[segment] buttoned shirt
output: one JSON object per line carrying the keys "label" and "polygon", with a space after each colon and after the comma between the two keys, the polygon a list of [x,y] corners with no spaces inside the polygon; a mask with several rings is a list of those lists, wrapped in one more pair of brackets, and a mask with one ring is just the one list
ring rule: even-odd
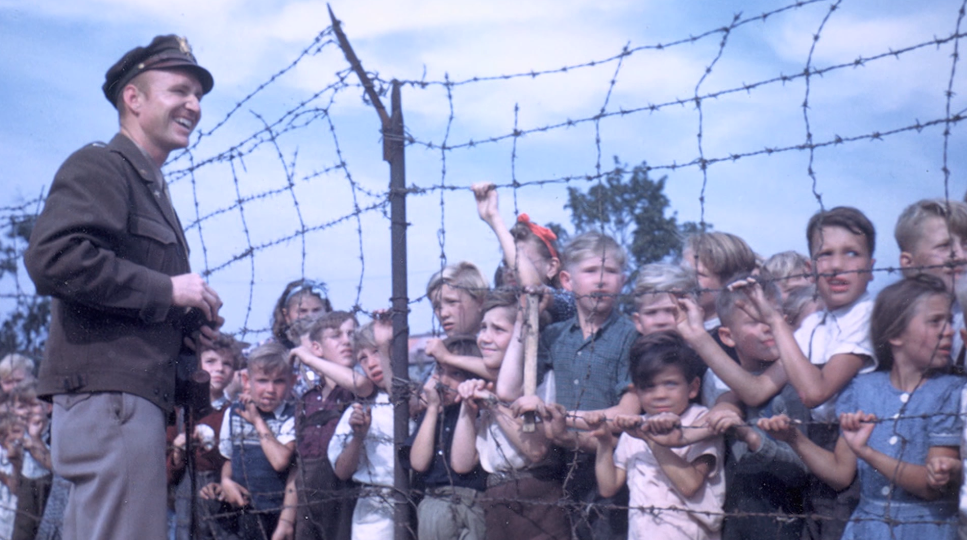
{"label": "buttoned shirt", "polygon": [[633,323],[614,309],[598,330],[586,339],[577,318],[548,326],[541,334],[539,353],[539,378],[553,368],[555,379],[557,401],[569,410],[594,410],[607,408],[616,405],[631,383],[629,372],[629,356],[631,347],[638,335]]}

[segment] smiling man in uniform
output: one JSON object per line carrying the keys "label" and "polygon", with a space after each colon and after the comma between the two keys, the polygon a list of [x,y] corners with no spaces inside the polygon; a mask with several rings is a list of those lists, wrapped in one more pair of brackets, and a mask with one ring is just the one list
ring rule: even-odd
{"label": "smiling man in uniform", "polygon": [[31,237],[24,263],[39,293],[53,296],[51,327],[45,357],[40,369],[38,392],[53,399],[52,452],[54,470],[74,484],[64,518],[63,539],[119,539],[162,540],[165,536],[166,502],[165,467],[165,416],[174,406],[175,360],[183,346],[215,337],[221,300],[199,275],[191,273],[183,229],[170,200],[161,169],[171,151],[185,147],[201,116],[200,101],[213,87],[212,74],[198,65],[185,38],[158,35],[148,46],[132,49],[108,70],[102,90],[119,115],[120,131],[108,144],[92,143],[76,152],[59,168]]}

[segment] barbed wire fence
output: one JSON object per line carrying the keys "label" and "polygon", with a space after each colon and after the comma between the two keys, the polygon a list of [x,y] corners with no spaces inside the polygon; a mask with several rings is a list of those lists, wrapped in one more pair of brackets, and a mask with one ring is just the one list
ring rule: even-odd
{"label": "barbed wire fence", "polygon": [[[799,170],[818,210],[827,207],[816,162],[823,151],[823,159],[849,159],[849,151],[861,144],[942,135],[942,162],[935,192],[954,200],[963,189],[952,163],[959,157],[951,137],[967,113],[958,97],[957,67],[966,1],[951,16],[953,29],[938,29],[930,39],[903,42],[849,61],[821,64],[814,55],[828,28],[849,5],[841,0],[802,0],[756,15],[735,14],[727,24],[680,39],[636,47],[629,44],[610,57],[552,68],[458,79],[397,80],[364,71],[372,86],[358,82],[352,66],[341,63],[345,52],[333,26],[322,31],[292,61],[246,95],[212,127],[198,132],[189,148],[173,157],[165,171],[193,249],[193,262],[226,300],[228,330],[251,342],[269,335],[267,304],[287,280],[298,278],[324,278],[336,264],[355,277],[330,284],[336,307],[368,316],[387,305],[372,298],[393,299],[397,341],[406,344],[409,311],[430,303],[423,294],[412,298],[388,288],[383,256],[372,254],[391,250],[386,225],[410,225],[411,244],[434,245],[437,269],[455,259],[466,239],[446,229],[463,216],[472,202],[469,184],[475,160],[506,160],[509,180],[494,182],[499,190],[511,194],[515,218],[520,206],[547,207],[545,188],[594,185],[616,171],[602,165],[609,127],[621,136],[628,136],[627,126],[647,126],[657,115],[679,116],[693,127],[687,159],[665,159],[682,153],[683,140],[648,149],[648,172],[696,174],[699,224],[706,224],[706,209],[736,202],[710,199],[709,190],[723,170],[757,159],[773,160],[783,156],[805,156],[805,167]],[[817,131],[817,81],[848,77],[862,69],[918,58],[927,51],[941,51],[948,57],[946,84],[934,97],[936,115],[883,122],[856,123],[840,134]],[[513,103],[511,130],[492,128],[481,136],[470,136],[461,121],[460,97],[476,100],[481,93],[514,93],[531,85],[600,77],[606,90],[599,107],[583,115],[555,114],[551,122],[531,123],[522,104]],[[710,79],[721,71],[735,39],[748,29],[806,11],[819,18],[804,65],[791,74],[773,73],[749,82],[716,88]],[[779,138],[767,145],[724,150],[708,105],[740,95],[752,99],[776,89],[800,88],[802,131],[798,142]],[[444,119],[441,137],[406,125],[399,140],[418,165],[403,188],[388,189],[373,134],[388,138],[367,107],[386,97],[394,87],[419,103]],[[615,105],[623,77],[631,78],[632,62],[647,55],[667,55],[678,49],[706,45],[709,55],[688,96]],[[19,263],[25,246],[23,227],[42,207],[42,198],[0,209],[4,246],[0,298],[10,312],[25,311],[38,303]],[[570,173],[555,175],[527,160],[529,151],[538,154],[570,135],[591,147],[590,160]],[[292,106],[278,101],[278,86],[296,71],[320,64],[332,68],[317,88]],[[405,485],[391,489],[362,489],[388,497],[396,507],[414,505],[415,497]],[[412,222],[395,222],[390,209],[394,196],[419,207]],[[396,373],[394,406],[405,405],[409,393],[423,386]],[[894,264],[875,266],[876,274],[897,274]],[[434,242],[421,233],[438,222]],[[644,508],[648,512],[677,512],[668,508]],[[430,123],[421,118],[412,124],[424,127]],[[42,335],[30,335],[29,340],[42,342]],[[38,344],[16,343],[22,350]],[[738,213],[756,209],[733,207]]]}

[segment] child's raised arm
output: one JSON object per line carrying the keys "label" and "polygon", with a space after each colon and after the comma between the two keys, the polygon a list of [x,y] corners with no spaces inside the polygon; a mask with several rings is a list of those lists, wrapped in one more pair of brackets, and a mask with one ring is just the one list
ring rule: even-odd
{"label": "child's raised arm", "polygon": [[780,392],[787,380],[781,364],[777,361],[759,375],[755,375],[745,370],[727,354],[704,328],[704,314],[702,308],[692,299],[688,297],[678,298],[679,312],[677,326],[679,333],[708,366],[735,394],[742,402],[749,406],[759,406],[767,402]]}
{"label": "child's raised arm", "polygon": [[[333,465],[335,475],[342,480],[350,479],[358,467],[364,444],[371,422],[371,415],[369,410],[361,404],[354,403],[351,409],[347,409],[348,419],[349,433],[340,433],[339,425],[330,444],[338,444],[336,438],[341,434],[350,438],[342,449]],[[330,450],[330,459],[333,454]]]}
{"label": "child's raised arm", "polygon": [[[284,444],[280,442],[259,413],[255,403],[248,400],[238,412],[239,416],[254,426],[259,436],[261,448],[267,459],[275,471],[284,471],[289,467],[295,448],[295,439]],[[283,430],[294,432],[294,419],[289,418],[283,426]]]}
{"label": "child's raised arm", "polygon": [[375,388],[371,380],[364,375],[350,368],[314,355],[307,347],[300,346],[290,351],[290,358],[298,358],[301,362],[320,375],[328,379],[337,385],[349,390],[359,397],[368,397],[374,392]]}
{"label": "child's raised arm", "polygon": [[770,326],[780,353],[780,364],[804,405],[809,408],[818,407],[838,394],[856,375],[866,363],[866,357],[850,353],[835,354],[820,368],[812,363],[801,350],[795,338],[794,333],[782,314],[767,301],[761,286],[752,280],[747,286],[750,303],[737,302],[737,305],[755,319],[761,321]]}
{"label": "child's raised arm", "polygon": [[524,313],[519,311],[514,327],[511,339],[499,368],[496,384],[496,394],[500,400],[511,402],[522,396],[523,392],[524,349],[522,336]]}
{"label": "child's raised arm", "polygon": [[471,186],[477,202],[478,213],[481,219],[489,225],[496,235],[504,255],[504,261],[508,269],[516,270],[519,283],[522,287],[543,285],[543,281],[533,263],[525,256],[520,256],[519,250],[513,237],[500,216],[498,208],[498,197],[495,185],[491,183],[478,183]]}
{"label": "child's raised arm", "polygon": [[828,451],[812,442],[808,437],[794,426],[792,421],[787,415],[778,415],[773,417],[758,419],[757,426],[777,440],[788,443],[802,459],[811,472],[838,492],[849,486],[856,474],[856,456],[847,444],[842,436],[838,439],[833,452]]}

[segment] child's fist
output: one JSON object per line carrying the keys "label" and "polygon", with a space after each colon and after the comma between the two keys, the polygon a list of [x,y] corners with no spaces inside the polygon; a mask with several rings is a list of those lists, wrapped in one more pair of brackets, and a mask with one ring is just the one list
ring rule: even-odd
{"label": "child's fist", "polygon": [[767,418],[760,418],[757,422],[757,427],[765,432],[776,440],[788,443],[792,442],[799,433],[792,420],[785,413]]}
{"label": "child's fist", "polygon": [[927,478],[928,485],[934,489],[940,491],[947,487],[955,480],[959,480],[962,467],[961,460],[950,456],[930,456],[926,462]]}
{"label": "child's fist", "polygon": [[352,405],[353,411],[351,414],[348,422],[355,436],[364,436],[368,431],[371,421],[371,414],[369,408],[359,403],[355,403]]}

